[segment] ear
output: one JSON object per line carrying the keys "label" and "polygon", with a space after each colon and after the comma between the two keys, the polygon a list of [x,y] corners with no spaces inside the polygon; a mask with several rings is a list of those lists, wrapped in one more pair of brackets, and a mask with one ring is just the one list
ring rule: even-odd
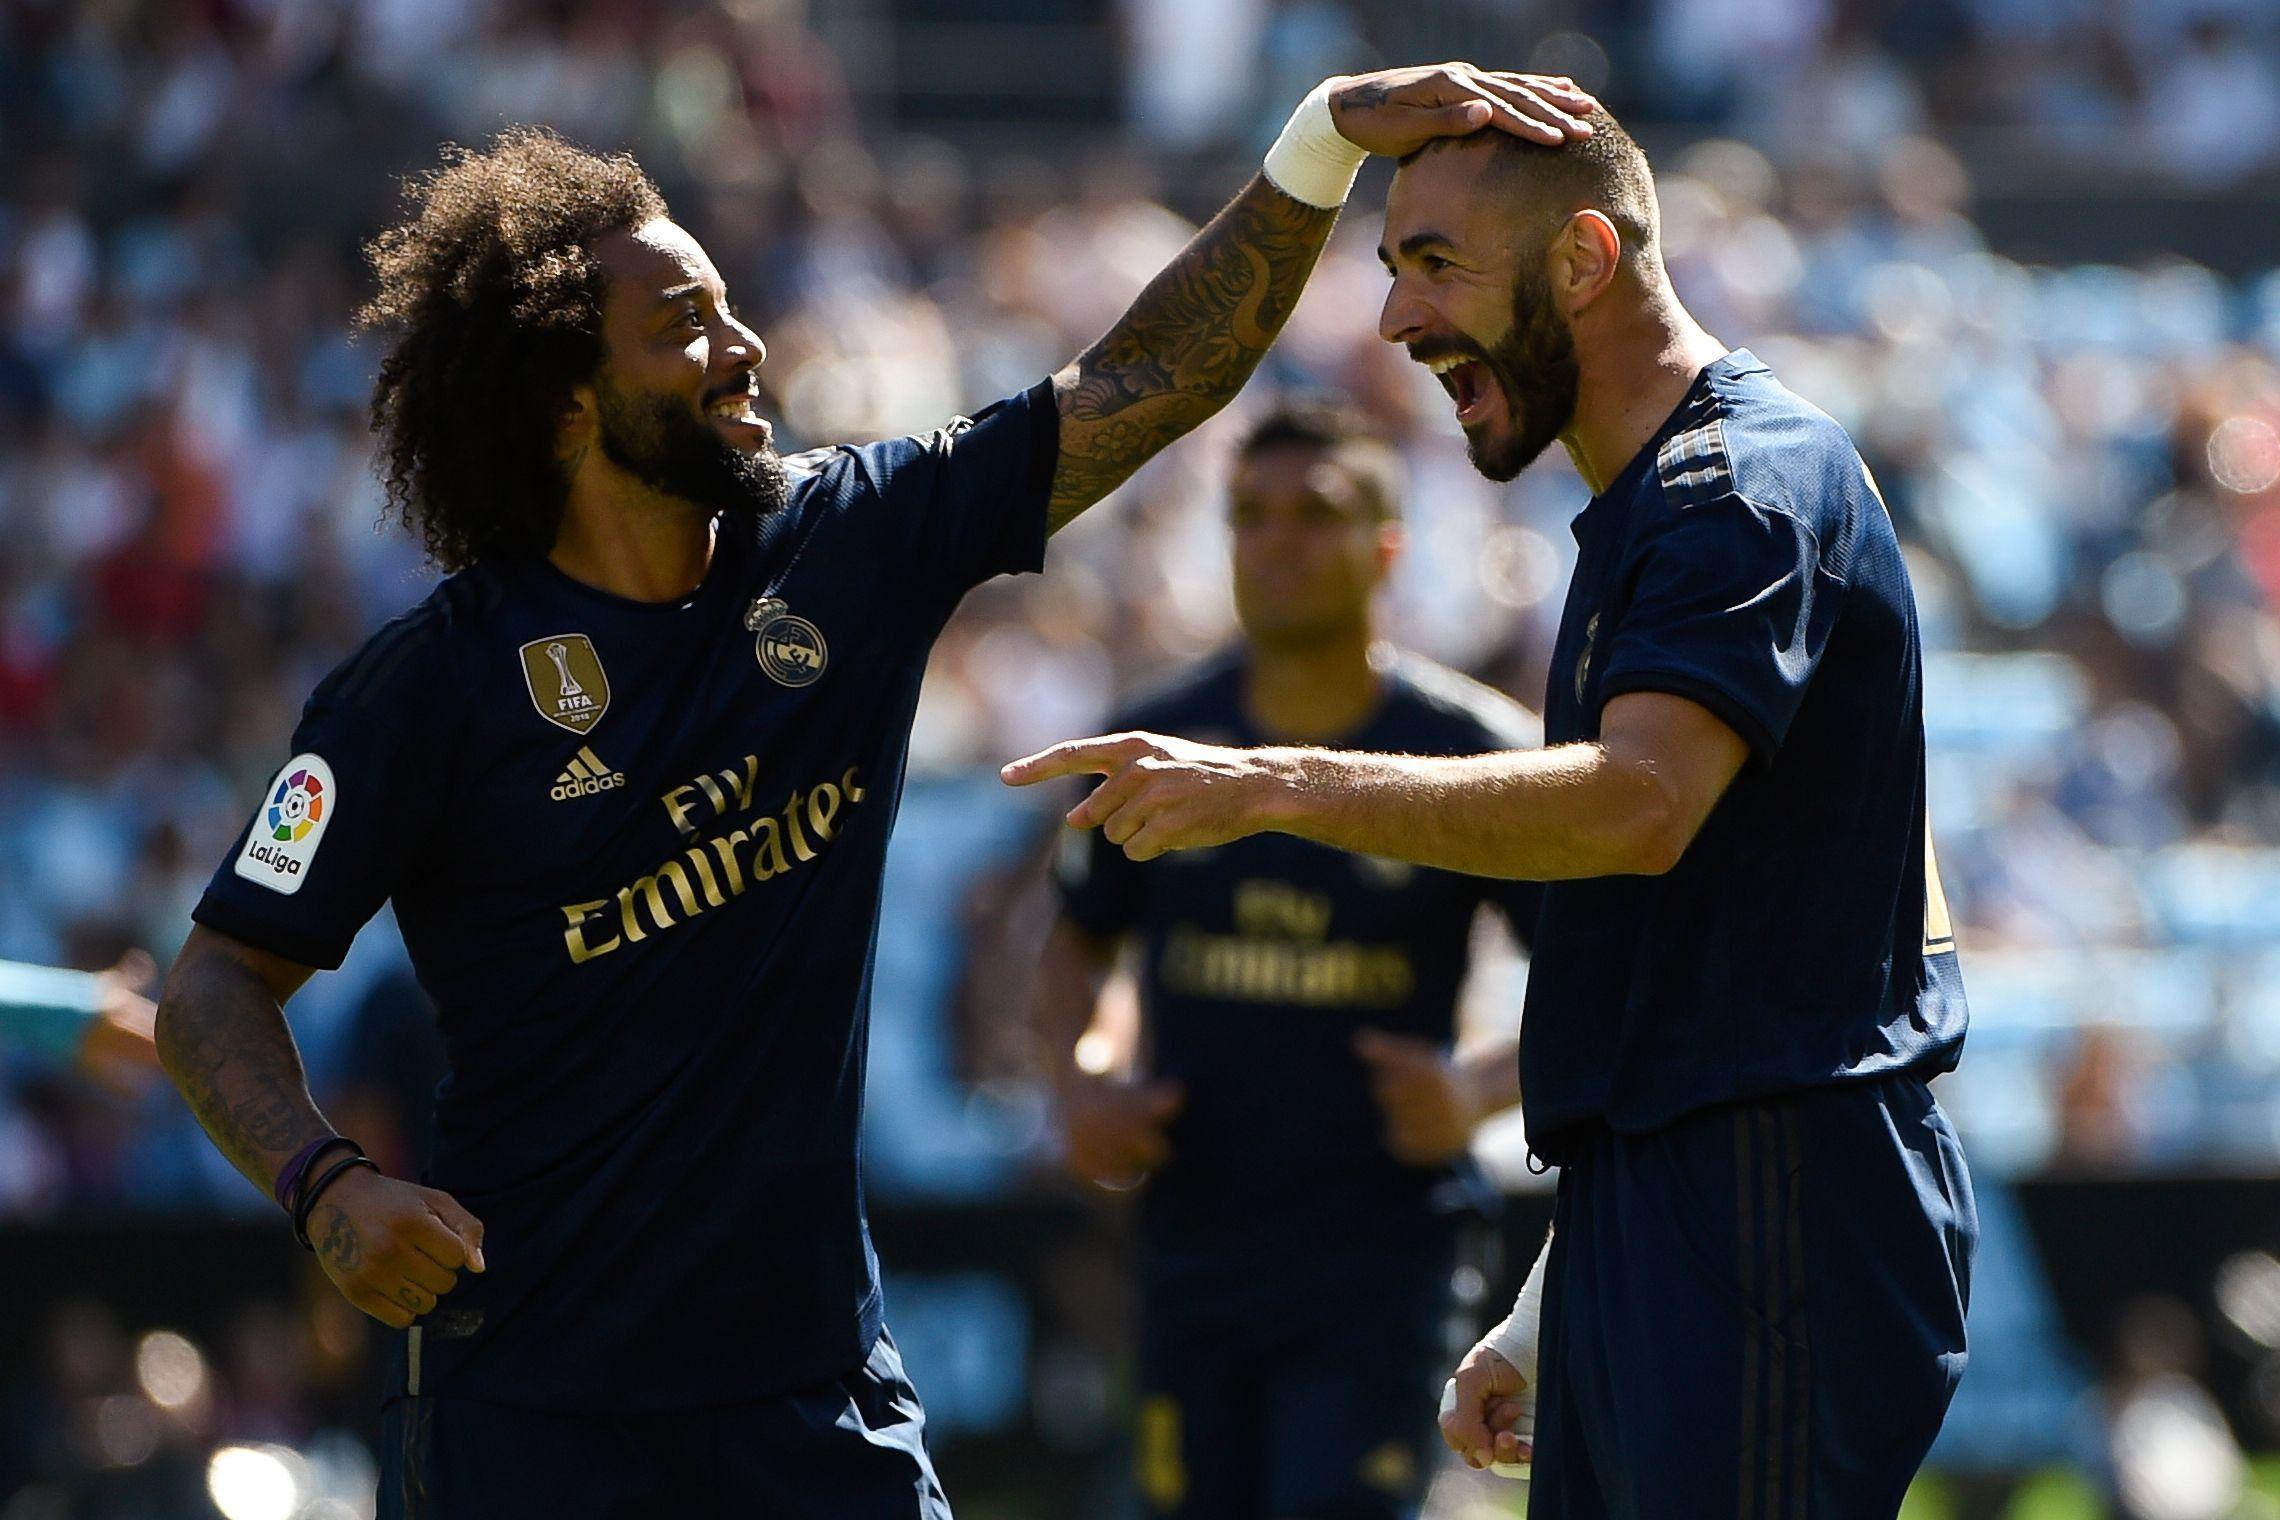
{"label": "ear", "polygon": [[1620,233],[1610,219],[1600,211],[1587,209],[1574,213],[1564,225],[1552,249],[1551,287],[1571,315],[1590,305],[1612,284],[1621,264],[1622,244]]}
{"label": "ear", "polygon": [[580,383],[572,388],[567,398],[555,413],[556,426],[555,453],[557,459],[566,461],[588,445],[598,424],[598,399],[591,383]]}

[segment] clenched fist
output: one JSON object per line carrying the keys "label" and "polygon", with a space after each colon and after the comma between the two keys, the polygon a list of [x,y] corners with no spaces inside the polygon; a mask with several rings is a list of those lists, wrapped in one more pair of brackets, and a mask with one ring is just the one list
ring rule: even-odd
{"label": "clenched fist", "polygon": [[319,1197],[309,1219],[308,1235],[324,1271],[351,1305],[392,1328],[402,1329],[430,1311],[455,1284],[459,1270],[484,1271],[482,1224],[446,1193],[383,1175],[361,1165],[342,1174]]}

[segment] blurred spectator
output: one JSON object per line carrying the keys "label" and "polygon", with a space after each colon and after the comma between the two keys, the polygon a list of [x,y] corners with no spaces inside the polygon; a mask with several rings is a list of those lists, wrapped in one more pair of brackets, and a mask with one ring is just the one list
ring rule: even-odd
{"label": "blurred spectator", "polygon": [[2202,1380],[2203,1339],[2200,1325],[2185,1305],[2167,1297],[2137,1299],[2125,1312],[2116,1337],[2116,1368],[2106,1390],[2114,1499],[2120,1520],[2226,1520],[2240,1513],[2248,1473],[2238,1441]]}

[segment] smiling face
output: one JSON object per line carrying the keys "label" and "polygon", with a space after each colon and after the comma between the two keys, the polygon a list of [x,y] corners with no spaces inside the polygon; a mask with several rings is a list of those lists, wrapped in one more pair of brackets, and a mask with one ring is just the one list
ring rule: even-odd
{"label": "smiling face", "polygon": [[610,278],[602,320],[604,357],[590,385],[578,388],[576,397],[591,410],[592,440],[607,460],[648,487],[705,511],[737,510],[763,516],[784,504],[787,479],[768,424],[757,413],[757,371],[766,354],[760,339],[735,314],[722,279],[701,246],[679,225],[660,219],[598,240],[594,252]]}
{"label": "smiling face", "polygon": [[1424,152],[1401,165],[1390,188],[1381,256],[1394,280],[1381,315],[1380,334],[1432,368],[1454,403],[1473,466],[1493,481],[1511,480],[1562,434],[1574,416],[1580,378],[1572,330],[1553,298],[1546,258],[1552,231],[1518,209],[1497,145],[1483,139]]}
{"label": "smiling face", "polygon": [[1251,642],[1277,649],[1307,648],[1368,631],[1370,602],[1397,552],[1399,532],[1356,470],[1341,459],[1339,449],[1297,441],[1266,446],[1237,461],[1230,487],[1233,588],[1239,621]]}

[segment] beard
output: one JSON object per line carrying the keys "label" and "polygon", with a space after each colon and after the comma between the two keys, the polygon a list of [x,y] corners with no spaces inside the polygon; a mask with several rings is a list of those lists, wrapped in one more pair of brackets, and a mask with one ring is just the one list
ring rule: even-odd
{"label": "beard", "polygon": [[652,489],[690,503],[708,513],[724,513],[756,523],[781,510],[788,498],[788,476],[772,440],[749,452],[724,440],[703,415],[675,396],[619,392],[604,375],[596,377],[598,441],[603,456]]}
{"label": "beard", "polygon": [[1494,436],[1487,425],[1466,434],[1468,458],[1479,473],[1495,482],[1508,482],[1545,452],[1573,420],[1579,388],[1579,372],[1572,333],[1553,304],[1547,275],[1539,269],[1525,271],[1515,280],[1511,333],[1479,357],[1495,378],[1505,400],[1511,427],[1509,436]]}

